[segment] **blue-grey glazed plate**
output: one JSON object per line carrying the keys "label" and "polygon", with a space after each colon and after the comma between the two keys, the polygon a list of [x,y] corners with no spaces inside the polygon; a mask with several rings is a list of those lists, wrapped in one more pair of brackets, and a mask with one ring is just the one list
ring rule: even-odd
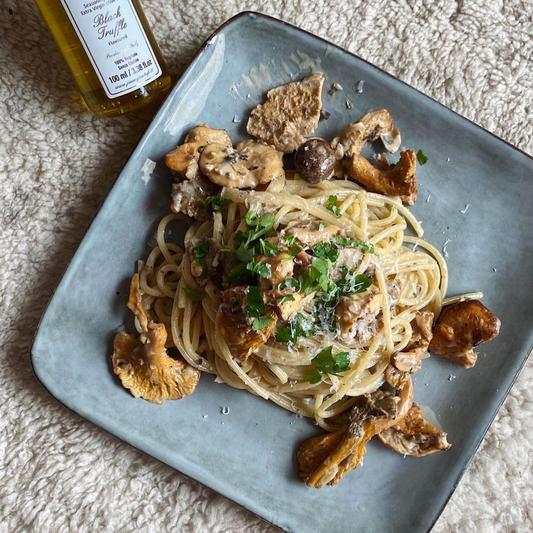
{"label": "blue-grey glazed plate", "polygon": [[[419,92],[346,51],[287,24],[259,14],[244,13],[230,20],[205,43],[158,113],[117,180],[81,244],[44,315],[31,354],[36,375],[52,395],[75,412],[127,442],[210,487],[285,530],[301,533],[393,532],[420,533],[429,530],[449,498],[533,345],[533,226],[529,218],[533,195],[533,162],[531,158]],[[270,87],[303,77],[314,69],[326,74],[323,105],[332,115],[319,124],[318,134],[330,138],[369,109],[388,108],[402,133],[404,147],[422,149],[430,161],[419,169],[420,195],[413,211],[422,222],[428,240],[449,253],[450,294],[483,289],[485,303],[502,319],[502,332],[496,340],[479,348],[480,358],[474,369],[465,370],[432,356],[415,378],[415,399],[432,410],[454,445],[449,451],[420,459],[404,458],[376,442],[370,442],[363,466],[347,474],[339,485],[318,490],[307,488],[298,478],[294,454],[301,441],[319,432],[312,424],[250,394],[214,382],[212,377],[204,374],[193,396],[158,407],[132,397],[119,383],[110,369],[111,340],[118,330],[131,328],[126,307],[128,285],[137,259],[145,258],[154,241],[156,222],[168,212],[171,177],[163,166],[163,158],[197,122],[228,129],[234,140],[245,137],[246,116]],[[327,90],[332,83],[338,83],[345,89],[329,96]],[[359,80],[365,80],[362,94],[355,90]],[[221,414],[221,407],[230,407],[227,415]]]}

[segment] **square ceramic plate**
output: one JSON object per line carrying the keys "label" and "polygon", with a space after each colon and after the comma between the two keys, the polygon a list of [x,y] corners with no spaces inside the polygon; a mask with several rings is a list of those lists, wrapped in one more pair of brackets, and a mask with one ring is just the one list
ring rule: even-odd
{"label": "square ceramic plate", "polygon": [[[225,24],[203,46],[158,113],[117,180],[81,244],[44,315],[31,353],[35,372],[49,392],[69,408],[127,442],[210,487],[287,531],[345,533],[349,531],[422,533],[429,530],[449,498],[527,356],[533,343],[533,244],[530,208],[533,198],[533,162],[531,158],[410,87],[347,52],[297,28],[259,14],[243,13]],[[473,370],[463,370],[433,356],[416,376],[415,399],[433,410],[453,445],[450,451],[420,459],[404,458],[375,442],[370,442],[363,466],[349,473],[339,485],[318,490],[307,488],[298,478],[294,455],[301,441],[319,432],[312,424],[250,394],[215,383],[210,375],[203,375],[199,386],[192,397],[158,406],[133,398],[119,383],[109,367],[112,339],[117,330],[131,328],[126,307],[128,285],[137,259],[147,257],[158,220],[168,212],[171,177],[164,167],[163,158],[197,122],[228,129],[234,140],[244,138],[247,114],[273,86],[303,77],[313,69],[326,73],[323,105],[332,115],[319,125],[318,134],[330,138],[368,110],[387,107],[402,132],[404,146],[424,151],[430,162],[419,169],[420,195],[413,212],[423,223],[427,239],[441,249],[446,239],[450,272],[450,294],[483,289],[485,303],[502,319],[502,331],[498,339],[481,347],[479,362]],[[326,91],[334,81],[345,89],[330,96]],[[354,85],[364,79],[364,93],[358,93]],[[221,415],[221,407],[229,407],[229,415]],[[346,99],[354,106],[347,110]]]}

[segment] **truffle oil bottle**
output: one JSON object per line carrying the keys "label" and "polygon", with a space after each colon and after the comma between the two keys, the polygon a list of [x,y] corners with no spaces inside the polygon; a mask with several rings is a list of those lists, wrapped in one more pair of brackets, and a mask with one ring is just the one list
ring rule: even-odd
{"label": "truffle oil bottle", "polygon": [[170,89],[171,80],[163,58],[152,34],[138,0],[35,0],[38,7],[72,73],[74,78],[89,109],[98,115],[113,116],[135,110],[162,97]]}

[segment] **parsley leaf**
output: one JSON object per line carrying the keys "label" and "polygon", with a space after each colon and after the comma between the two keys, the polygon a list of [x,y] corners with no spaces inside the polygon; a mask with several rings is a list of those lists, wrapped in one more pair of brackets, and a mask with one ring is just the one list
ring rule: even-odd
{"label": "parsley leaf", "polygon": [[417,153],[417,159],[420,165],[425,165],[428,161],[428,157],[426,156],[425,155],[421,149],[419,149],[419,151]]}
{"label": "parsley leaf", "polygon": [[305,380],[312,384],[314,384],[318,383],[322,381],[323,375],[322,373],[317,371],[318,372],[313,372],[308,374],[305,376]]}
{"label": "parsley leaf", "polygon": [[316,334],[316,327],[313,323],[306,319],[306,317],[300,313],[297,313],[293,319],[289,321],[288,326],[285,327],[278,330],[275,338],[277,342],[288,342],[292,344],[296,344],[300,336],[305,338],[310,337]]}
{"label": "parsley leaf", "polygon": [[277,301],[277,305],[280,305],[286,302],[291,301],[295,301],[295,299],[293,295],[292,294],[288,294],[284,296]]}
{"label": "parsley leaf", "polygon": [[218,211],[224,206],[232,203],[232,200],[224,196],[219,195],[215,196],[208,196],[203,200],[203,204],[207,206],[210,204],[213,211]]}
{"label": "parsley leaf", "polygon": [[249,247],[256,240],[270,233],[274,228],[275,214],[271,212],[259,216],[252,211],[248,211],[244,217],[244,219],[249,229],[244,232],[240,230],[235,233],[233,238],[237,242],[244,243],[245,248]]}
{"label": "parsley leaf", "polygon": [[202,290],[197,289],[188,287],[183,287],[183,290],[188,297],[194,302],[198,302],[202,300],[206,295],[206,293]]}
{"label": "parsley leaf", "polygon": [[352,239],[344,237],[337,235],[332,236],[332,241],[339,246],[350,247],[361,247],[366,251],[370,253],[374,253],[374,248],[373,244],[362,241],[356,239]]}
{"label": "parsley leaf", "polygon": [[272,323],[274,319],[272,317],[268,316],[263,316],[255,318],[254,318],[252,322],[252,330],[254,331],[258,331],[264,329],[264,328]]}
{"label": "parsley leaf", "polygon": [[336,262],[339,256],[339,252],[333,245],[328,242],[321,242],[316,244],[312,249],[314,256],[320,258],[325,259],[329,259],[332,263]]}
{"label": "parsley leaf", "polygon": [[252,287],[248,287],[247,298],[247,316],[255,318],[260,318],[266,311],[266,307],[262,297],[260,288],[251,286]]}
{"label": "parsley leaf", "polygon": [[328,203],[326,204],[326,208],[331,211],[335,216],[337,218],[341,218],[342,214],[340,210],[336,205],[337,200],[337,196],[335,195],[330,195],[328,198]]}
{"label": "parsley leaf", "polygon": [[338,291],[338,298],[348,295],[364,292],[372,285],[372,280],[363,274],[356,275],[354,270],[348,270],[343,278],[335,283]]}
{"label": "parsley leaf", "polygon": [[204,258],[206,257],[209,252],[210,246],[208,242],[205,242],[193,250],[193,256],[195,261],[201,266],[204,271],[208,271],[208,267],[206,263]]}
{"label": "parsley leaf", "polygon": [[253,274],[247,270],[247,263],[241,263],[235,267],[230,270],[227,275],[227,279],[229,283],[237,285],[250,284],[256,283]]}
{"label": "parsley leaf", "polygon": [[319,382],[317,374],[324,376],[329,374],[334,375],[338,375],[341,371],[342,373],[350,369],[349,352],[341,352],[335,355],[332,352],[332,346],[329,346],[318,353],[310,362],[317,368],[317,371],[306,375],[305,380],[311,383],[317,383]]}
{"label": "parsley leaf", "polygon": [[317,224],[316,229],[316,230],[321,231],[326,227],[326,223],[322,222],[321,222]]}
{"label": "parsley leaf", "polygon": [[269,265],[259,262],[255,262],[253,261],[246,264],[246,269],[249,271],[256,273],[260,276],[266,278],[270,276],[271,272],[269,266]]}
{"label": "parsley leaf", "polygon": [[260,255],[261,256],[275,256],[280,252],[280,248],[276,245],[270,242],[263,239],[259,239],[259,243],[254,246],[253,255],[256,256]]}
{"label": "parsley leaf", "polygon": [[294,278],[285,278],[278,286],[279,290],[282,290],[288,288],[299,289],[300,287],[300,283]]}
{"label": "parsley leaf", "polygon": [[293,235],[286,235],[284,239],[285,244],[289,247],[293,247],[295,244],[295,236]]}

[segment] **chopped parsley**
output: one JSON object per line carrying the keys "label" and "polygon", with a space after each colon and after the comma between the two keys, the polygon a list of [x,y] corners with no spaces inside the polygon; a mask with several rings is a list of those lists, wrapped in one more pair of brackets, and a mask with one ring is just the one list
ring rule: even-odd
{"label": "chopped parsley", "polygon": [[280,248],[276,245],[270,242],[263,239],[259,239],[259,242],[254,246],[253,255],[256,256],[275,256],[280,252]]}
{"label": "chopped parsley", "polygon": [[428,158],[423,152],[420,148],[417,153],[417,159],[420,165],[424,165],[428,162]]}
{"label": "chopped parsley", "polygon": [[326,227],[326,223],[322,222],[321,222],[317,224],[316,229],[316,230],[321,231]]}
{"label": "chopped parsley", "polygon": [[277,301],[277,305],[281,305],[286,302],[291,301],[295,301],[295,299],[293,295],[292,294],[288,294],[284,296]]}
{"label": "chopped parsley", "polygon": [[196,262],[201,266],[205,273],[208,269],[208,267],[206,263],[205,258],[209,252],[210,246],[208,242],[205,242],[193,250],[193,257]]}
{"label": "chopped parsley", "polygon": [[329,374],[333,375],[337,375],[342,372],[348,371],[350,367],[349,352],[341,352],[333,356],[332,347],[331,345],[318,353],[310,362],[316,367],[316,371],[306,375],[305,380],[313,384],[319,383],[323,378]]}
{"label": "chopped parsley", "polygon": [[336,262],[339,256],[339,252],[331,243],[327,242],[321,242],[316,244],[312,249],[314,256],[320,258],[325,259],[329,259],[332,263]]}
{"label": "chopped parsley", "polygon": [[259,238],[269,234],[274,230],[275,214],[270,212],[259,216],[252,211],[248,211],[244,217],[244,221],[249,228],[245,231],[241,231],[236,232],[233,238],[237,242],[243,243],[243,247],[247,248]]}
{"label": "chopped parsley", "polygon": [[188,297],[194,302],[198,302],[202,300],[206,295],[206,293],[202,290],[184,286],[183,290]]}
{"label": "chopped parsley", "polygon": [[341,218],[342,214],[340,210],[337,206],[336,204],[337,200],[337,196],[335,195],[330,195],[328,198],[328,203],[326,204],[326,208],[332,212],[334,214],[336,218]]}
{"label": "chopped parsley", "polygon": [[288,288],[296,289],[296,290],[300,288],[300,284],[299,281],[294,278],[285,278],[278,286],[279,290],[282,290]]}
{"label": "chopped parsley", "polygon": [[210,205],[213,211],[219,211],[223,206],[231,204],[232,200],[224,196],[219,195],[215,196],[209,196],[204,199],[203,202],[204,205]]}
{"label": "chopped parsley", "polygon": [[265,278],[269,277],[271,273],[270,269],[268,265],[264,263],[252,261],[246,264],[246,270],[256,273],[260,276]]}
{"label": "chopped parsley", "polygon": [[243,262],[230,270],[228,273],[227,278],[228,282],[236,285],[251,284],[255,283],[255,279],[253,275],[247,268],[247,263]]}
{"label": "chopped parsley", "polygon": [[335,234],[332,238],[332,241],[339,246],[350,247],[359,247],[370,253],[374,253],[374,246],[370,243],[369,243],[355,239],[346,238]]}
{"label": "chopped parsley", "polygon": [[288,342],[286,343],[296,344],[300,337],[306,338],[315,335],[317,330],[315,325],[300,313],[297,313],[293,319],[289,321],[287,326],[278,330],[275,338],[277,342],[282,343]]}
{"label": "chopped parsley", "polygon": [[252,330],[254,331],[258,331],[263,329],[272,323],[274,320],[272,317],[268,316],[262,316],[260,317],[254,318],[252,324]]}
{"label": "chopped parsley", "polygon": [[258,331],[273,323],[273,318],[268,316],[264,316],[266,311],[266,307],[262,297],[260,287],[248,287],[247,298],[247,315],[252,318],[252,327],[253,331]]}

